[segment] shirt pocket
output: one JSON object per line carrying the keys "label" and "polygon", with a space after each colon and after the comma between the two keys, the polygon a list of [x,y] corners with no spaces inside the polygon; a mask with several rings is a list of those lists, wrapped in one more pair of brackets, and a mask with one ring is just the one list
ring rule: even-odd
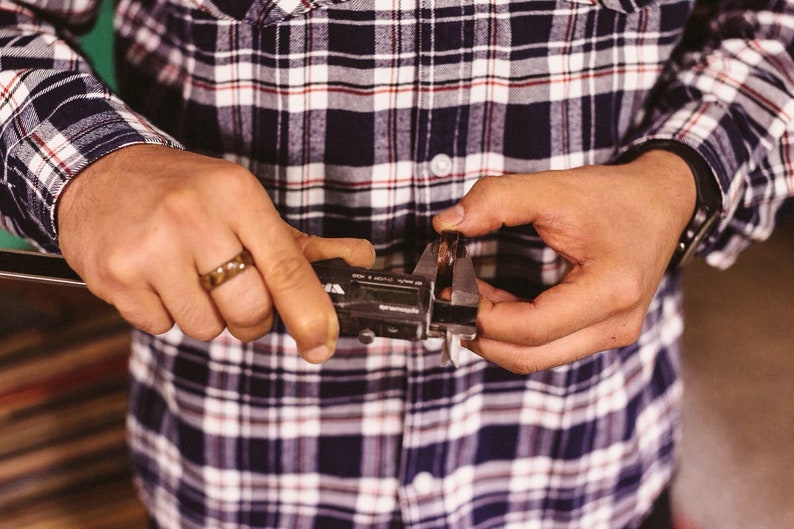
{"label": "shirt pocket", "polygon": [[245,22],[258,27],[264,27],[304,15],[312,11],[356,0],[209,0],[185,0],[194,7],[216,18]]}
{"label": "shirt pocket", "polygon": [[656,4],[659,3],[659,0],[566,0],[572,3],[583,4],[593,6],[598,6],[615,11],[628,14],[636,12]]}

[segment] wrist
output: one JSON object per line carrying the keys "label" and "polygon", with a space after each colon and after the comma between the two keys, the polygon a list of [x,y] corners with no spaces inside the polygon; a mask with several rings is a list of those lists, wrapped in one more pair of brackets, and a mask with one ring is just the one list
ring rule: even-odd
{"label": "wrist", "polygon": [[652,156],[664,164],[658,168],[662,173],[656,175],[665,177],[661,180],[670,182],[680,190],[682,196],[679,208],[674,208],[675,218],[681,227],[676,245],[668,265],[669,272],[687,264],[693,257],[697,249],[711,234],[717,226],[722,208],[722,195],[716,179],[710,167],[697,151],[684,143],[671,140],[651,140],[626,152],[618,162],[623,162]]}

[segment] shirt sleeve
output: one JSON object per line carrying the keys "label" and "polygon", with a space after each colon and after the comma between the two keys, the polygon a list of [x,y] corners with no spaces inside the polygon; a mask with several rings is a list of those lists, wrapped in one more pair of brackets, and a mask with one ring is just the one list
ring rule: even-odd
{"label": "shirt sleeve", "polygon": [[135,143],[155,143],[179,147],[176,142],[129,108],[94,74],[88,61],[80,55],[73,36],[91,25],[96,16],[97,2],[93,0],[42,0],[34,7],[8,0],[0,0],[0,151],[2,157],[2,185],[0,189],[0,219],[4,228],[28,240],[41,249],[57,252],[56,202],[69,180],[90,163],[115,150]]}
{"label": "shirt sleeve", "polygon": [[708,164],[718,182],[723,198],[721,223],[711,236],[697,251],[712,265],[723,268],[733,263],[740,252],[753,241],[763,240],[770,235],[784,203],[794,194],[794,61],[791,56],[794,43],[794,1],[772,1],[728,0],[717,2],[700,2],[696,5],[681,44],[651,99],[651,109],[626,146],[630,149],[651,139],[676,140],[694,148]]}

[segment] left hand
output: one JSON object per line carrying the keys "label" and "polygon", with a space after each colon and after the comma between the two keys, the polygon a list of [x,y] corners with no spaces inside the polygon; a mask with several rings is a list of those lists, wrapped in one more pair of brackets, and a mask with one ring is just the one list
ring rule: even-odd
{"label": "left hand", "polygon": [[674,154],[664,151],[650,151],[630,163],[612,166],[589,166],[568,170],[481,178],[458,204],[436,216],[434,226],[437,231],[454,229],[469,237],[486,234],[503,226],[533,225],[544,242],[567,260],[571,266],[561,281],[532,300],[523,300],[480,281],[481,300],[478,317],[478,337],[465,345],[481,356],[517,373],[527,373],[565,364],[602,350],[628,345],[639,337],[644,317],[681,234],[693,212],[696,196],[693,176],[687,164]]}

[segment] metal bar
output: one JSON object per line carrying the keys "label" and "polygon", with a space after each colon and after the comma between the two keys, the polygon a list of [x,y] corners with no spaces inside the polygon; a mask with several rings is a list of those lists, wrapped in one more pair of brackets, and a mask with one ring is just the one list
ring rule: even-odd
{"label": "metal bar", "polygon": [[85,283],[75,271],[71,269],[64,259],[60,256],[28,251],[8,250],[0,250],[0,278],[5,278],[63,285],[84,287]]}

